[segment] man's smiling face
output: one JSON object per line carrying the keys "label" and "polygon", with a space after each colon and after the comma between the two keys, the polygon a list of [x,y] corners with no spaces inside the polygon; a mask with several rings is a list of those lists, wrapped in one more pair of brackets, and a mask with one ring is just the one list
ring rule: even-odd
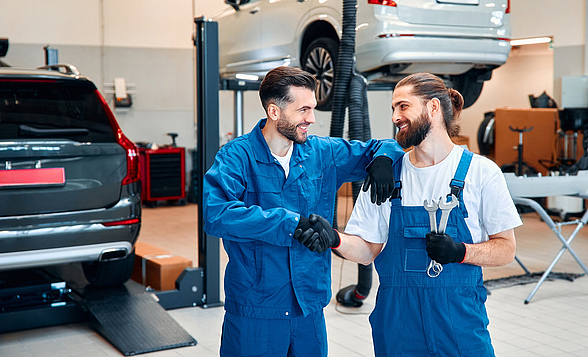
{"label": "man's smiling face", "polygon": [[429,117],[427,106],[423,104],[417,96],[411,94],[412,86],[403,86],[393,91],[392,109],[393,111],[392,120],[398,129],[396,139],[399,145],[405,149],[414,146],[418,146],[427,136],[430,132],[431,128],[431,121]]}
{"label": "man's smiling face", "polygon": [[291,141],[301,144],[306,142],[308,127],[315,122],[314,109],[316,106],[316,100],[314,92],[308,89],[299,87],[290,87],[290,93],[294,101],[290,103],[282,110],[280,110],[280,117],[277,123],[277,129],[279,133]]}

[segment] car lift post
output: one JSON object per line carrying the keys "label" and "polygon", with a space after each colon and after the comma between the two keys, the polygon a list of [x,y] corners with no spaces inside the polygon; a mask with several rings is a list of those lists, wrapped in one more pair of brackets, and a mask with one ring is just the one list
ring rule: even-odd
{"label": "car lift post", "polygon": [[203,307],[213,307],[222,305],[220,298],[220,243],[218,238],[206,234],[203,229],[204,222],[203,213],[203,189],[204,175],[212,165],[219,147],[219,71],[218,38],[218,23],[206,20],[203,16],[194,19],[196,26],[196,34],[194,38],[194,44],[196,48],[196,69],[197,85],[196,92],[197,119],[198,187],[199,193],[197,198],[198,210],[198,251],[199,267],[204,268],[204,276]]}

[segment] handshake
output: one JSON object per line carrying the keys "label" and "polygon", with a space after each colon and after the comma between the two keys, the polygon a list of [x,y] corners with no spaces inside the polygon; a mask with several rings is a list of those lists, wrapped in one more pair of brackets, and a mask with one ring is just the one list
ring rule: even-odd
{"label": "handshake", "polygon": [[300,216],[300,221],[294,233],[294,238],[313,252],[321,253],[325,252],[328,248],[337,248],[340,244],[340,238],[338,233],[325,218],[315,214],[311,214],[308,219],[306,217]]}

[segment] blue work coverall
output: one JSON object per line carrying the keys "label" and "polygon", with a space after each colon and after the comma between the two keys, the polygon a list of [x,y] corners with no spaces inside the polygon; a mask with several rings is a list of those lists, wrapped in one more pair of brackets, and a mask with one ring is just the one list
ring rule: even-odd
{"label": "blue work coverall", "polygon": [[[375,156],[386,155],[396,162],[404,153],[394,140],[347,141],[339,138],[309,136],[304,144],[294,143],[288,178],[279,163],[272,154],[261,132],[267,121],[263,118],[251,132],[229,142],[216,155],[215,162],[204,178],[203,196],[204,229],[208,234],[222,238],[229,259],[225,273],[225,322],[223,326],[223,345],[227,332],[227,316],[248,317],[232,324],[249,324],[258,319],[273,320],[287,320],[318,313],[323,326],[321,331],[298,331],[297,338],[308,341],[322,340],[325,345],[320,355],[326,355],[326,334],[322,310],[331,300],[331,251],[320,254],[312,252],[292,237],[301,216],[307,217],[311,214],[317,214],[332,222],[337,191],[344,182],[363,180],[366,175],[366,168]],[[238,336],[231,336],[232,343],[239,346],[240,351],[220,350],[227,355],[263,355],[268,348],[263,341],[270,345],[279,339],[274,334],[291,334],[288,330],[281,332],[270,327],[269,338],[267,328],[259,330],[252,326],[240,331]]]}

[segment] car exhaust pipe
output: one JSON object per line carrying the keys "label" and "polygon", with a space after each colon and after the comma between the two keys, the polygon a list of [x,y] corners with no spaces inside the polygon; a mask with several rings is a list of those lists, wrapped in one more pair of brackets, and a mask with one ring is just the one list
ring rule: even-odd
{"label": "car exhaust pipe", "polygon": [[126,248],[111,248],[113,249],[109,249],[103,250],[100,254],[99,261],[108,261],[121,259],[126,257],[128,253]]}

